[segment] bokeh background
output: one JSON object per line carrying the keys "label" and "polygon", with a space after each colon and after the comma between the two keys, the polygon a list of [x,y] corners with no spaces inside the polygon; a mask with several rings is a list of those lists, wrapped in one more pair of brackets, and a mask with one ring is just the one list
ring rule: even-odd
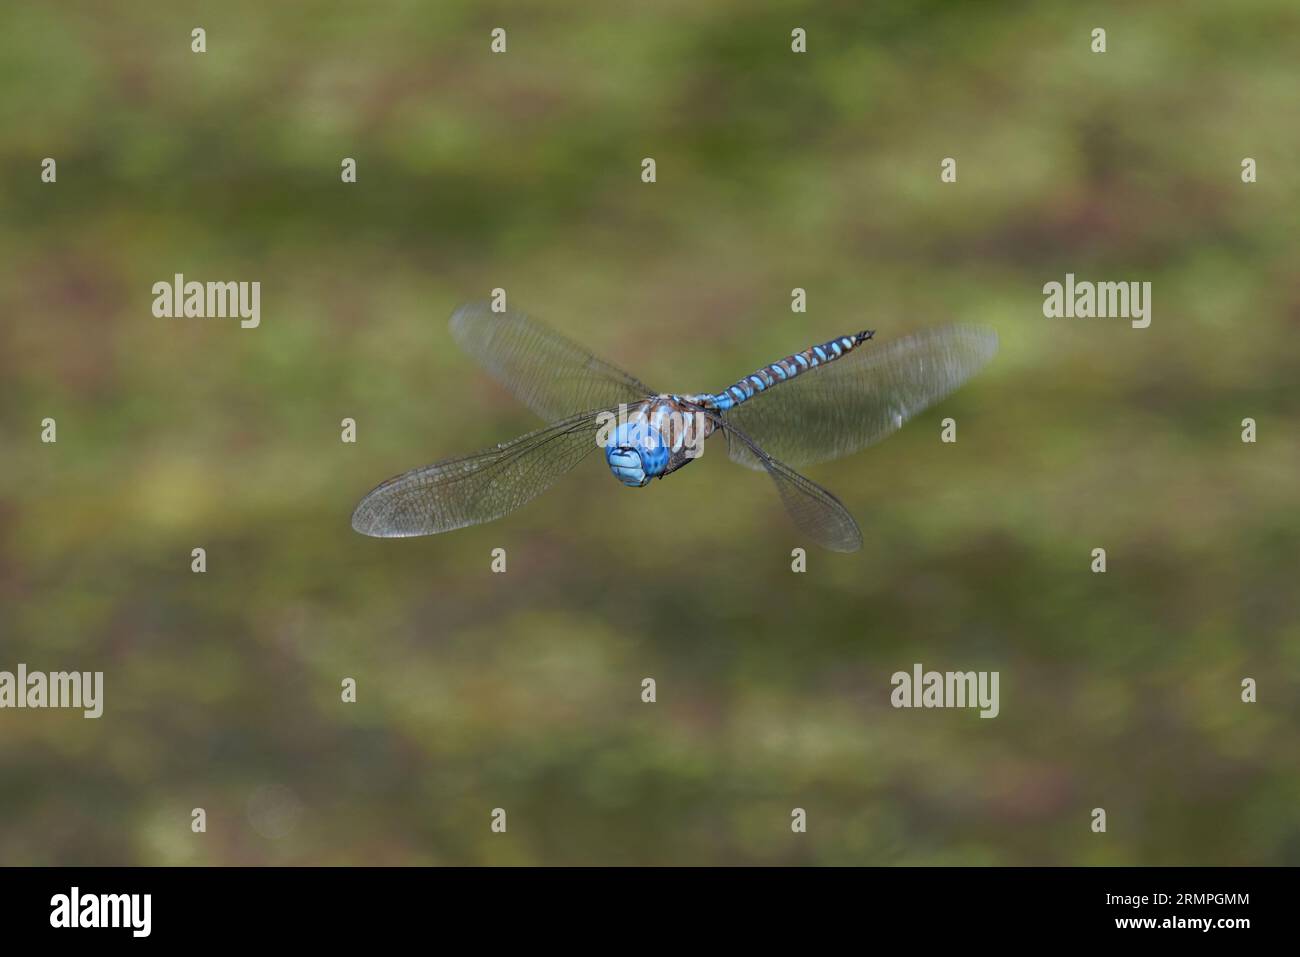
{"label": "bokeh background", "polygon": [[[1297,613],[1300,332],[1296,94],[1300,9],[1285,0],[1124,4],[816,3],[82,3],[0,7],[0,668],[104,670],[106,713],[0,711],[0,864],[1280,864],[1300,861],[1300,617]],[[456,305],[492,290],[666,391],[716,388],[789,351],[867,326],[886,338],[948,320],[996,326],[1003,348],[988,372],[875,449],[808,471],[844,499],[867,537],[857,555],[810,552],[806,575],[789,569],[797,538],[767,481],[714,451],[672,480],[635,493],[616,484],[595,456],[544,497],[497,524],[422,540],[368,541],[348,528],[355,501],[387,475],[504,440],[539,424],[454,347],[445,322]],[[1001,672],[1001,715],[891,709],[889,675],[912,666]],[[194,279],[262,281],[262,327],[151,316],[151,284],[179,272]],[[1065,276],[1153,282],[1153,322],[1044,319],[1041,286]],[[957,418],[958,443],[939,443],[942,417]],[[1259,703],[1240,703],[1242,677],[1259,681]],[[808,834],[791,834],[791,808],[808,810]],[[958,159],[958,183],[939,183],[944,156]],[[1109,572],[1089,572],[1092,548],[1108,549]],[[489,832],[492,808],[508,810],[508,834]],[[58,444],[39,442],[43,417],[58,420]],[[506,55],[488,52],[495,26],[509,31]],[[357,158],[357,184],[340,183],[342,157]],[[190,833],[191,808],[207,809],[208,833]],[[1108,833],[1090,832],[1091,808],[1107,808]],[[206,28],[208,53],[189,52],[192,27]],[[808,30],[808,54],[789,51],[794,26]],[[794,286],[808,289],[808,314],[789,310]],[[44,156],[58,160],[57,185],[39,181]],[[207,548],[208,573],[190,573],[193,547]],[[657,678],[658,703],[640,703],[644,676]],[[358,703],[339,701],[344,676],[358,680]],[[359,442],[340,442],[342,418],[358,420]],[[1245,416],[1258,420],[1258,444],[1239,441]],[[508,573],[489,572],[494,547],[507,548]],[[658,183],[640,183],[644,156],[657,159]],[[1108,53],[1089,52],[1096,26],[1108,29]],[[1259,183],[1241,183],[1245,156],[1258,160]]]}

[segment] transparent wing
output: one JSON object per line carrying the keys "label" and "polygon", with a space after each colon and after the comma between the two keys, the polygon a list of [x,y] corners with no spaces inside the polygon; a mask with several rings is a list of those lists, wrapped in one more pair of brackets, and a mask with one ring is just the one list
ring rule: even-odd
{"label": "transparent wing", "polygon": [[377,537],[404,537],[433,534],[497,519],[536,497],[596,448],[597,419],[602,409],[576,415],[474,455],[438,462],[389,479],[368,493],[359,503],[352,517],[352,527],[359,533]]}
{"label": "transparent wing", "polygon": [[798,528],[810,537],[813,542],[832,551],[849,552],[858,550],[862,544],[862,536],[858,525],[846,508],[832,493],[771,456],[751,438],[728,421],[714,415],[715,423],[726,431],[731,448],[741,444],[753,458],[773,479],[785,507]]}
{"label": "transparent wing", "polygon": [[[725,422],[737,426],[770,455],[799,467],[848,455],[878,441],[900,428],[908,419],[956,390],[989,362],[997,350],[998,340],[994,330],[967,326],[950,326],[933,329],[877,346],[874,341],[862,345],[842,359],[810,371],[759,394],[724,414]],[[731,459],[756,470],[766,466],[745,442],[728,440]]]}
{"label": "transparent wing", "polygon": [[486,302],[460,306],[450,320],[451,331],[458,344],[506,388],[542,418],[551,421],[573,414],[575,410],[602,408],[633,402],[652,394],[652,390],[631,375],[592,355],[580,346],[520,312],[494,313]]}

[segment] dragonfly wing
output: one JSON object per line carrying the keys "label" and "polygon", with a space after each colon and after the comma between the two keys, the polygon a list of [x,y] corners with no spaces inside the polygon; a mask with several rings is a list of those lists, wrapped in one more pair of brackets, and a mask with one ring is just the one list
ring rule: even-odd
{"label": "dragonfly wing", "polygon": [[[759,394],[725,413],[725,421],[738,427],[769,454],[798,467],[845,456],[875,443],[900,428],[910,418],[954,391],[992,360],[999,342],[994,330],[968,326],[949,326],[932,329],[884,344],[865,343],[843,358],[812,370]],[[756,470],[767,467],[745,442],[728,439],[731,459]]]}
{"label": "dragonfly wing", "polygon": [[523,403],[548,422],[570,415],[577,409],[596,409],[634,402],[653,394],[651,389],[631,375],[598,358],[575,343],[520,312],[494,312],[486,302],[460,306],[450,320],[451,333],[460,346]]}
{"label": "dragonfly wing", "polygon": [[748,453],[771,477],[786,509],[799,529],[818,545],[837,552],[857,551],[862,545],[862,534],[856,522],[846,508],[832,493],[771,456],[750,437],[730,422],[715,417],[716,423],[725,430],[732,448],[738,445],[745,447]]}
{"label": "dragonfly wing", "polygon": [[362,499],[352,516],[352,527],[359,533],[376,537],[405,537],[434,534],[494,520],[516,509],[546,490],[595,448],[599,416],[603,409],[577,415],[473,455],[439,462],[401,474],[380,484]]}

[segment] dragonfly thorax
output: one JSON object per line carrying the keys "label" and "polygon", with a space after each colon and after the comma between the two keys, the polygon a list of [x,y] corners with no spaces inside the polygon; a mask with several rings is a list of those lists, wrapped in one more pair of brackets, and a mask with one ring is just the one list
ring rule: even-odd
{"label": "dragonfly thorax", "polygon": [[628,407],[604,442],[607,463],[612,473],[620,482],[630,487],[643,487],[656,477],[662,478],[701,454],[704,439],[712,432],[712,422],[697,408],[673,395],[665,395]]}

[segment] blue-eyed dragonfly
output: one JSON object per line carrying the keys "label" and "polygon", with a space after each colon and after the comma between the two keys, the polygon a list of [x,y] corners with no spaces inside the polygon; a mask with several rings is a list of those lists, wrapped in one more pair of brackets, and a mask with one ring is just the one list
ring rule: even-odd
{"label": "blue-eyed dragonfly", "polygon": [[485,303],[462,306],[451,316],[451,332],[461,347],[529,408],[551,424],[484,451],[418,468],[385,481],[362,498],[351,519],[355,531],[380,538],[434,534],[498,519],[541,494],[600,445],[612,474],[628,487],[643,487],[676,471],[697,456],[704,439],[722,432],[732,460],[770,475],[794,524],[814,543],[835,551],[857,551],[863,540],[856,522],[836,496],[793,469],[851,454],[888,436],[914,415],[953,392],[991,360],[999,343],[993,330],[961,325],[943,326],[881,343],[870,330],[837,337],[766,365],[720,392],[661,393],[526,315],[512,311],[497,312]]}

